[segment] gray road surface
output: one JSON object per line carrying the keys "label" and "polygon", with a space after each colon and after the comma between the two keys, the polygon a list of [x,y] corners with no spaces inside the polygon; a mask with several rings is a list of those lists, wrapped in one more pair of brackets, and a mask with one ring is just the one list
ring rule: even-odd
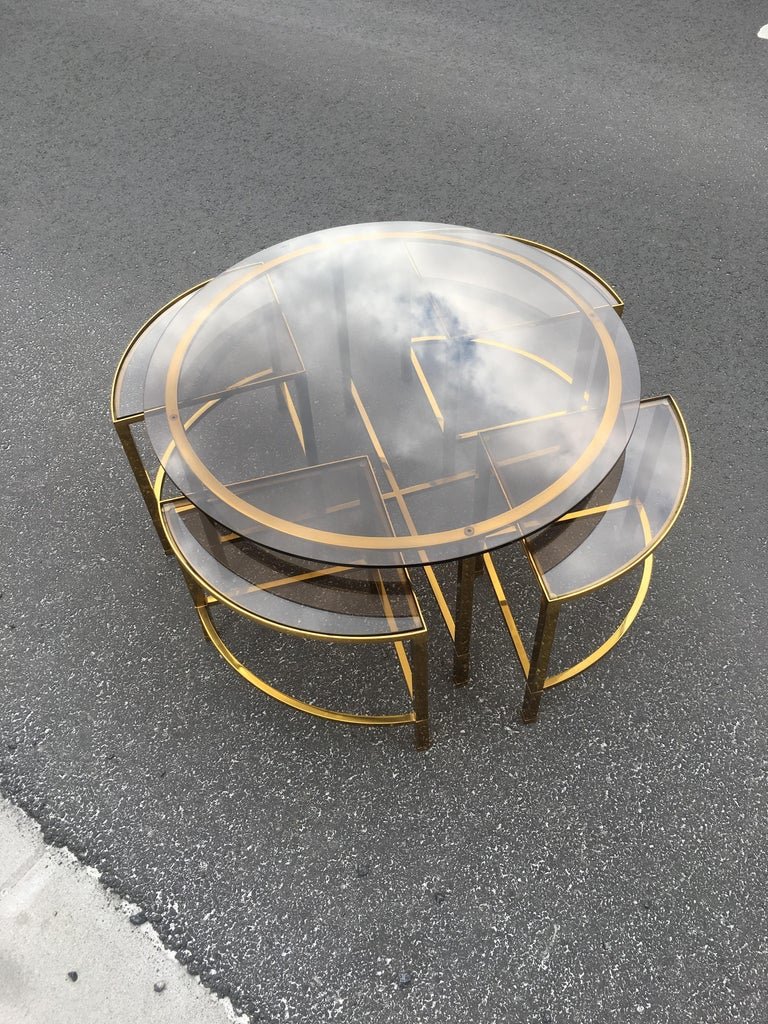
{"label": "gray road surface", "polygon": [[[228,1],[4,0],[0,17],[2,377],[2,656],[0,788],[121,893],[144,907],[180,960],[256,1020],[382,1022],[762,1024],[768,1015],[766,911],[766,392],[766,151],[768,43],[755,35],[766,19],[764,3],[660,2],[448,0]],[[406,732],[337,729],[291,713],[241,682],[200,638],[181,579],[159,549],[108,420],[108,392],[116,360],[137,325],[171,296],[266,245],[332,224],[405,218],[460,223],[544,240],[592,264],[624,295],[646,394],[675,393],[689,421],[696,464],[688,506],[662,551],[648,603],[632,635],[587,678],[550,695],[535,729],[517,723],[521,679],[483,583],[470,689],[451,692],[446,637],[434,644],[434,748],[417,756]],[[312,648],[251,632],[249,655],[265,671],[301,683],[313,671],[329,685],[374,685],[381,667],[373,654]]]}

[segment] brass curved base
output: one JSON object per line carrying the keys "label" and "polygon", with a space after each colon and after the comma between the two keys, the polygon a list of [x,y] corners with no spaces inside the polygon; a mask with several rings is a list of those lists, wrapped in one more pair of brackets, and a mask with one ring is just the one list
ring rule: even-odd
{"label": "brass curved base", "polygon": [[653,564],[653,557],[651,553],[644,562],[642,576],[634,599],[624,619],[611,636],[601,645],[583,659],[570,668],[546,678],[543,685],[544,690],[555,686],[578,675],[595,664],[611,650],[627,632],[637,616],[645,600],[650,583]]}
{"label": "brass curved base", "polygon": [[[620,624],[607,640],[573,666],[546,678],[542,685],[542,689],[548,689],[573,678],[594,665],[610,651],[626,633],[636,618],[645,600],[649,588],[653,565],[653,553],[644,560],[642,573],[636,594],[626,615]],[[523,672],[527,680],[530,673],[530,659],[524,645],[516,622],[512,614],[504,591],[490,554],[486,553],[483,558],[485,567]]]}
{"label": "brass curved base", "polygon": [[335,711],[304,702],[277,689],[258,676],[240,661],[226,644],[213,623],[207,607],[196,607],[205,635],[213,644],[219,653],[236,672],[254,686],[280,702],[305,713],[328,720],[357,725],[382,726],[412,724],[421,724],[414,711],[396,715],[368,716]]}

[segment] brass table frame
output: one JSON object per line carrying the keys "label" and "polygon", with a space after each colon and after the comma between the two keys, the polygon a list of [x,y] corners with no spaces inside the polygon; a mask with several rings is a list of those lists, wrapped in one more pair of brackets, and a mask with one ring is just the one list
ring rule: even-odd
{"label": "brass table frame", "polygon": [[[538,715],[542,695],[545,690],[576,677],[594,665],[614,648],[630,628],[644,603],[650,585],[655,551],[674,526],[682,510],[690,485],[692,462],[690,438],[685,420],[674,397],[664,396],[670,403],[675,413],[680,427],[685,454],[686,470],[674,512],[657,536],[653,537],[645,509],[641,501],[634,501],[646,542],[645,548],[626,564],[597,581],[561,596],[555,596],[550,591],[526,538],[522,544],[540,591],[540,605],[531,655],[527,652],[491,554],[484,553],[483,563],[526,680],[521,717],[526,724],[534,723]],[[627,612],[619,625],[605,641],[574,665],[553,675],[547,674],[554,644],[559,613],[564,605],[608,586],[642,566],[638,588]],[[627,502],[608,503],[567,513],[556,521],[565,522],[603,514],[627,505]]]}

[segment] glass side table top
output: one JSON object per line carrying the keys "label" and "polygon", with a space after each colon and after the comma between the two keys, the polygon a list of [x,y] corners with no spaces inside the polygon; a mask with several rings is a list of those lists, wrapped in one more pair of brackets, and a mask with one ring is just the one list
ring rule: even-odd
{"label": "glass side table top", "polygon": [[194,504],[232,531],[287,554],[340,564],[422,564],[468,556],[519,539],[553,521],[592,491],[622,455],[638,414],[639,372],[632,342],[612,304],[616,299],[596,279],[560,257],[521,241],[468,228],[422,223],[381,223],[329,229],[273,246],[234,266],[170,309],[146,371],[144,405],[149,437],[170,478]]}

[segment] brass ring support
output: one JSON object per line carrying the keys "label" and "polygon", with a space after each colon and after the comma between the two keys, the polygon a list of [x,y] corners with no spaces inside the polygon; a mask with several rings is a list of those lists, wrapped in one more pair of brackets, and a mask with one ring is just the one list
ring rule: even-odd
{"label": "brass ring support", "polygon": [[543,689],[548,689],[577,676],[595,664],[611,650],[627,632],[637,616],[645,600],[651,579],[654,555],[650,554],[644,562],[641,579],[634,599],[627,614],[615,631],[605,642],[572,667],[554,675],[547,677],[543,684]]}
{"label": "brass ring support", "polygon": [[[600,645],[573,666],[546,678],[541,687],[545,690],[551,688],[575,677],[594,665],[613,649],[627,632],[633,623],[645,601],[650,584],[653,565],[653,554],[649,554],[644,561],[641,578],[635,596],[625,617],[613,633]],[[530,670],[530,659],[523,643],[521,636],[490,554],[485,552],[483,562],[519,662],[526,679]]]}
{"label": "brass ring support", "polygon": [[240,661],[224,641],[212,621],[207,607],[197,607],[196,609],[206,636],[213,644],[219,653],[238,674],[255,687],[282,703],[302,712],[321,718],[354,725],[384,726],[408,724],[415,724],[421,721],[414,711],[396,715],[368,716],[335,711],[304,702],[276,688],[258,676]]}
{"label": "brass ring support", "polygon": [[[342,637],[308,632],[270,622],[238,606],[224,595],[212,590],[210,585],[185,558],[168,528],[161,506],[162,487],[166,476],[165,470],[161,465],[155,478],[154,489],[162,532],[186,579],[191,582],[200,596],[193,601],[205,635],[228,664],[246,681],[281,703],[316,717],[348,724],[370,726],[414,725],[416,729],[416,744],[418,749],[426,749],[429,745],[429,728],[426,713],[426,660],[425,653],[426,629],[384,637]],[[307,638],[346,642],[364,642],[394,643],[409,693],[414,705],[414,710],[401,714],[372,716],[335,711],[302,701],[274,687],[251,670],[236,656],[223,639],[213,623],[208,609],[210,605],[219,603],[243,617],[259,622],[269,628]],[[424,648],[419,654],[421,680],[417,684],[412,674],[403,647],[403,641],[408,639]],[[419,715],[416,709],[421,704],[425,714]],[[206,592],[215,596],[206,597]]]}
{"label": "brass ring support", "polygon": [[[180,411],[179,384],[184,358],[204,321],[233,294],[256,278],[289,261],[321,250],[331,243],[309,245],[303,249],[276,257],[253,268],[244,268],[231,283],[195,316],[182,335],[167,367],[164,392],[166,425],[172,439],[169,449],[175,447],[194,477],[227,507],[261,526],[308,541],[344,549],[359,547],[382,551],[424,549],[465,539],[464,528],[420,535],[391,538],[340,534],[299,525],[266,512],[234,493],[215,476],[192,446]],[[583,453],[562,475],[539,494],[510,510],[475,524],[474,529],[480,536],[508,526],[538,509],[567,489],[594,460],[603,447],[618,417],[621,403],[621,367],[613,339],[603,322],[576,292],[550,272],[522,256],[485,243],[454,239],[456,243],[505,258],[525,266],[558,288],[590,320],[601,343],[609,371],[609,388],[602,417],[594,436]],[[396,239],[442,240],[442,236],[421,232],[380,232],[380,237]],[[341,244],[358,239],[353,236],[333,244]]]}

